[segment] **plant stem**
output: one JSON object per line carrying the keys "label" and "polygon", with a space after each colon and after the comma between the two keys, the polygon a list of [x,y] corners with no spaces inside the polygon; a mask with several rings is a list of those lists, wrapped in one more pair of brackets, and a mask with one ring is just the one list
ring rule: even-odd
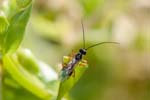
{"label": "plant stem", "polygon": [[3,78],[3,74],[2,71],[3,73],[2,68],[3,70],[2,66],[2,62],[1,53],[0,56],[0,100],[2,100],[2,85],[3,81],[2,83]]}

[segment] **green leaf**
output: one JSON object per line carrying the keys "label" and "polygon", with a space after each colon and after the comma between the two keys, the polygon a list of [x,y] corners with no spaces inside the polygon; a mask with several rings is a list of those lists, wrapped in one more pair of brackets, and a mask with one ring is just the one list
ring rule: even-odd
{"label": "green leaf", "polygon": [[9,52],[10,53],[14,52],[19,46],[23,38],[26,26],[27,23],[30,15],[31,7],[32,9],[32,5],[31,3],[28,7],[20,11],[13,16],[10,20],[10,27],[9,25],[8,30],[4,39],[4,45],[3,49],[4,48],[3,52],[4,54]]}
{"label": "green leaf", "polygon": [[1,53],[3,41],[4,33],[7,31],[9,23],[3,12],[0,12],[0,51]]}
{"label": "green leaf", "polygon": [[3,14],[4,13],[0,12],[0,35],[4,34],[4,31],[5,33],[8,27],[9,23],[7,19]]}
{"label": "green leaf", "polygon": [[13,79],[17,81],[18,85],[19,84],[32,93],[38,97],[42,99],[46,99],[51,98],[52,94],[50,90],[47,89],[47,88],[44,83],[40,81],[37,77],[30,73],[21,66],[15,57],[16,56],[13,56],[5,55],[3,58],[4,67],[9,74],[10,74]]}
{"label": "green leaf", "polygon": [[[60,81],[58,94],[57,99],[57,100],[61,100],[61,99],[65,94],[71,90],[71,89],[76,83],[80,78],[85,71],[88,67],[87,63],[86,65],[85,63],[82,67],[79,63],[78,65],[76,65],[75,69],[75,73],[74,74],[76,75],[71,75],[69,78],[62,81],[63,80]],[[66,59],[66,55],[63,60],[64,61],[68,61]],[[80,63],[82,63],[81,61]],[[60,77],[62,77],[61,75]]]}
{"label": "green leaf", "polygon": [[16,0],[17,5],[21,8],[24,8],[32,2],[32,0]]}
{"label": "green leaf", "polygon": [[33,55],[29,49],[20,49],[17,51],[17,55],[19,63],[25,68],[32,73],[37,74],[39,73],[39,66],[38,61],[34,55]]}

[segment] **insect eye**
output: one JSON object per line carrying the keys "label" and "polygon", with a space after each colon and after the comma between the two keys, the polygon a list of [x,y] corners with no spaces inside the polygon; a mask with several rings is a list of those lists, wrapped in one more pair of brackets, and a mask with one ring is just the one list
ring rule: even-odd
{"label": "insect eye", "polygon": [[86,55],[86,50],[84,49],[80,49],[79,52],[84,55]]}

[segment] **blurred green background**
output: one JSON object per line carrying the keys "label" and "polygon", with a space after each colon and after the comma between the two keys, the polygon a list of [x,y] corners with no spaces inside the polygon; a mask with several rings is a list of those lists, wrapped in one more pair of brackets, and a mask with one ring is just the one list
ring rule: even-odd
{"label": "blurred green background", "polygon": [[[81,19],[83,19],[85,31],[86,47],[93,44],[100,42],[107,41],[112,41],[119,42],[119,45],[109,44],[101,45],[89,50],[84,58],[88,60],[89,67],[88,69],[79,81],[73,88],[70,93],[71,100],[150,100],[150,37],[150,0],[34,0],[33,7],[29,23],[28,24],[25,37],[22,43],[22,47],[29,48],[35,54],[37,58],[47,63],[51,66],[56,70],[58,70],[56,66],[62,62],[62,57],[71,53],[72,49],[78,52],[78,48],[82,48],[82,34]],[[28,91],[23,91],[22,94],[24,94]],[[3,2],[7,2],[7,0],[2,0]]]}

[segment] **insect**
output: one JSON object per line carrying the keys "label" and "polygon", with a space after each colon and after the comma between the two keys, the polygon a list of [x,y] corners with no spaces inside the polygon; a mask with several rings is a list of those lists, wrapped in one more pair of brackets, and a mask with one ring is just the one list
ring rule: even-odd
{"label": "insect", "polygon": [[71,60],[69,61],[70,62],[63,66],[63,68],[61,70],[61,75],[63,78],[63,80],[68,79],[74,72],[75,74],[74,70],[76,65],[80,63],[79,62],[82,60],[83,56],[85,56],[87,52],[88,49],[89,51],[89,49],[94,47],[100,45],[107,43],[119,44],[116,42],[101,42],[90,46],[86,48],[85,45],[85,35],[84,30],[83,21],[81,21],[82,26],[83,38],[83,48],[79,49],[78,53],[76,53],[76,54],[72,56]]}

